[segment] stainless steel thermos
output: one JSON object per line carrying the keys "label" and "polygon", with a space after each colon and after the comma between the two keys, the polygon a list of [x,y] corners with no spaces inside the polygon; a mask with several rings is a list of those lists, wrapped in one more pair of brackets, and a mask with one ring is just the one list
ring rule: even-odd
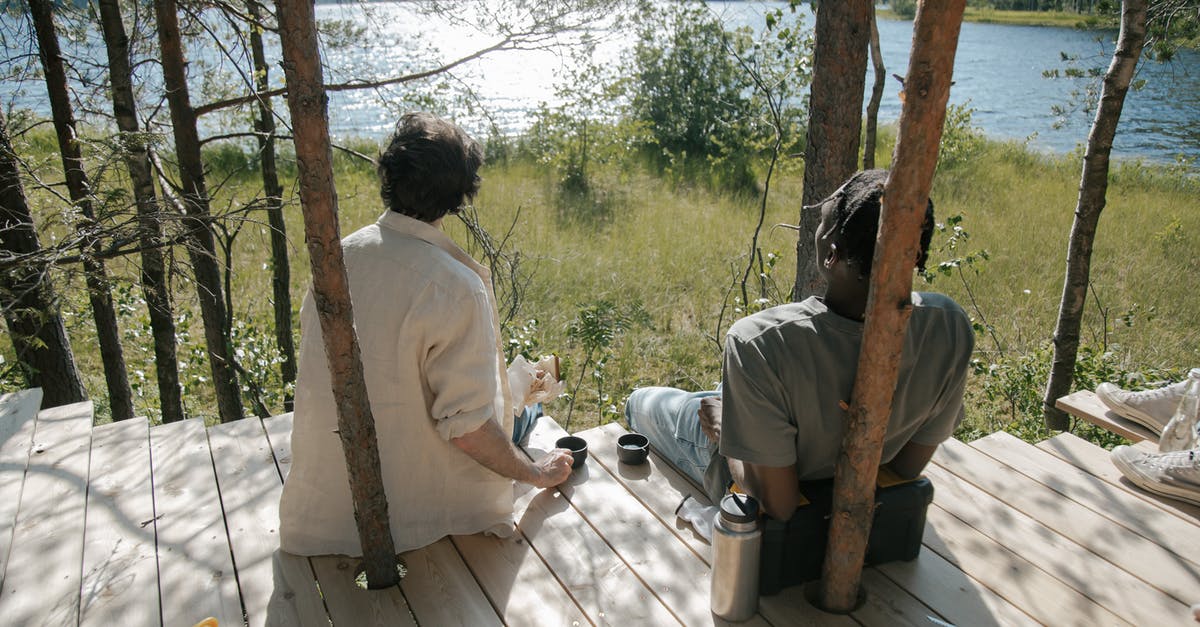
{"label": "stainless steel thermos", "polygon": [[756,612],[758,599],[760,554],[762,532],[759,523],[759,506],[754,498],[747,495],[732,493],[724,496],[715,519],[713,534],[713,553],[710,602],[712,612],[723,619],[736,622],[749,619]]}

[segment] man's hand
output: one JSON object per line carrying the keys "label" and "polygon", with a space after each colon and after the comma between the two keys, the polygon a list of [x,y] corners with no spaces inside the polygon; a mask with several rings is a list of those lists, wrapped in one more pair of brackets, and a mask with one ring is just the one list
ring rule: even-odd
{"label": "man's hand", "polygon": [[534,479],[531,484],[539,488],[548,488],[556,486],[563,482],[570,476],[573,459],[569,450],[560,448],[556,448],[534,463],[535,472]]}
{"label": "man's hand", "polygon": [[699,412],[699,419],[701,428],[704,434],[714,443],[719,443],[721,434],[722,402],[720,396],[710,396],[701,398]]}

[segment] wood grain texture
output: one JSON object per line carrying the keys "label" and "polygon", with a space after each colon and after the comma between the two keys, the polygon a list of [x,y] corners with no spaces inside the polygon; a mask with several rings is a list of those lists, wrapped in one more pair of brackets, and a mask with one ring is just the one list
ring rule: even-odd
{"label": "wood grain texture", "polygon": [[1073,416],[1104,429],[1122,436],[1134,442],[1145,440],[1156,443],[1160,440],[1158,434],[1135,422],[1121,416],[1102,403],[1095,393],[1089,390],[1082,390],[1057,399],[1055,404],[1057,408]]}
{"label": "wood grain texture", "polygon": [[97,426],[93,432],[82,573],[80,625],[112,625],[147,626],[161,624],[159,598],[148,421],[143,417]]}
{"label": "wood grain texture", "polygon": [[1194,567],[1200,570],[1200,529],[1197,525],[1173,516],[1164,516],[1160,509],[1115,487],[1111,484],[1024,442],[1006,433],[999,432],[973,442],[972,446],[996,458],[1002,459],[1021,472],[1067,498],[1079,503],[1124,527],[1187,560]]}
{"label": "wood grain texture", "polygon": [[84,524],[93,404],[91,400],[44,410],[39,413],[9,554],[3,588],[0,592],[0,615],[8,625],[74,625],[78,623]]}
{"label": "wood grain texture", "polygon": [[1037,444],[1038,448],[1050,453],[1070,464],[1104,480],[1161,508],[1190,522],[1200,525],[1200,506],[1147,492],[1127,480],[1111,461],[1111,453],[1079,437],[1069,433],[1063,433]]}
{"label": "wood grain texture", "polygon": [[[1013,466],[1003,463],[973,447],[952,439],[943,444],[933,458],[935,463],[1050,528],[1183,602],[1195,593],[1194,581],[1200,580],[1200,571],[1195,566],[1140,534],[1132,533],[1126,528],[1017,471]],[[1113,505],[1121,508],[1121,502],[1136,497],[1121,497]]]}
{"label": "wood grain texture", "polygon": [[23,486],[30,457],[38,409],[42,400],[42,393],[40,389],[21,391],[0,396],[0,590],[2,590]]}
{"label": "wood grain texture", "polygon": [[160,585],[164,625],[192,625],[207,617],[216,618],[222,626],[242,624],[242,608],[206,431],[203,419],[194,418],[150,428]]}
{"label": "wood grain texture", "polygon": [[937,486],[938,505],[952,515],[1123,619],[1139,625],[1168,624],[1186,614],[1187,606],[1083,547],[1024,514],[1014,511],[1002,502],[934,464],[925,473]]}

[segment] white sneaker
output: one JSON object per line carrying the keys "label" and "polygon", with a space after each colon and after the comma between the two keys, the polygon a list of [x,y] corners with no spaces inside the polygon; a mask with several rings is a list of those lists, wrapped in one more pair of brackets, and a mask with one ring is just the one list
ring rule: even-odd
{"label": "white sneaker", "polygon": [[1101,383],[1095,390],[1097,397],[1110,409],[1120,415],[1146,427],[1155,433],[1160,435],[1173,416],[1184,394],[1188,381],[1188,379],[1155,389],[1133,392],[1124,390],[1112,383]]}
{"label": "white sneaker", "polygon": [[1125,477],[1138,486],[1148,491],[1164,496],[1200,505],[1200,450],[1195,449],[1165,453],[1148,453],[1129,446],[1116,446],[1112,451],[1112,461]]}

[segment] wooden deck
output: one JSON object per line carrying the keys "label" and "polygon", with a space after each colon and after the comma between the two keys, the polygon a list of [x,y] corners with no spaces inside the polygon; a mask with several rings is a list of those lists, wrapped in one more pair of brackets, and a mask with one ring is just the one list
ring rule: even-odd
{"label": "wooden deck", "polygon": [[[223,625],[653,625],[718,623],[708,611],[709,547],[672,515],[683,494],[697,490],[654,456],[646,466],[622,466],[615,460],[615,440],[624,430],[613,424],[583,432],[593,455],[562,490],[517,490],[519,532],[514,538],[451,537],[404,556],[409,572],[399,589],[362,591],[351,584],[352,561],[336,557],[305,559],[278,552],[277,503],[290,463],[291,416],[245,420],[206,429],[197,419],[152,428],[144,419],[93,427],[90,403],[37,412],[40,393],[29,391],[0,399],[0,625],[191,625],[211,615]],[[1003,433],[968,444],[952,440],[940,449],[927,473],[937,487],[920,558],[866,570],[867,604],[849,616],[831,616],[811,608],[798,587],[762,600],[754,625],[1180,625],[1189,622],[1187,605],[1200,599],[1200,508],[1148,495],[1122,480],[1102,450],[1068,434],[1031,446]],[[544,418],[528,445],[531,452],[548,449],[562,430]]]}

